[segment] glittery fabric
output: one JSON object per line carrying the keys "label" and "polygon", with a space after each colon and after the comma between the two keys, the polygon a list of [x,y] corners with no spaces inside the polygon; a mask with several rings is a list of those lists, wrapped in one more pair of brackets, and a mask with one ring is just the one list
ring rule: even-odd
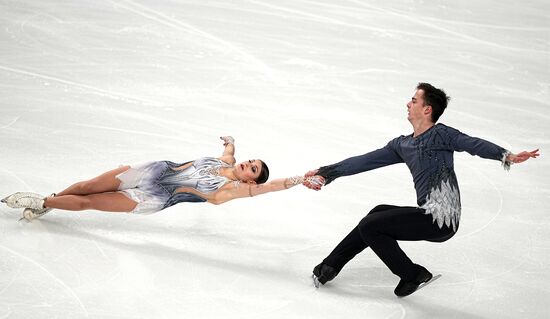
{"label": "glittery fabric", "polygon": [[442,165],[436,173],[432,175],[429,187],[429,192],[426,197],[425,203],[420,207],[425,209],[426,214],[431,214],[434,222],[436,222],[440,229],[445,225],[448,227],[452,227],[453,231],[456,231],[459,223],[461,212],[460,194],[457,181],[453,171],[449,170],[446,165]]}

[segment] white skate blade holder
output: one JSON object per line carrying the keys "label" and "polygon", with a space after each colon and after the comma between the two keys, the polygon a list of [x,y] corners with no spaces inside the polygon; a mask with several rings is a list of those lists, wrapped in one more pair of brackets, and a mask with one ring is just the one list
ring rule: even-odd
{"label": "white skate blade holder", "polygon": [[32,222],[32,221],[41,217],[46,214],[52,210],[51,208],[45,208],[41,210],[36,210],[28,208],[24,208],[22,216],[19,220],[19,221],[24,220],[27,222]]}
{"label": "white skate blade holder", "polygon": [[430,280],[426,282],[421,284],[416,290],[415,292],[423,288],[433,282],[442,277],[442,275],[440,274],[436,274],[438,275],[433,276]]}
{"label": "white skate blade holder", "polygon": [[34,215],[34,211],[33,213],[32,209],[26,208],[23,210],[22,217],[17,221],[21,221],[23,220],[27,222],[28,223],[32,222],[36,217]]}
{"label": "white skate blade holder", "polygon": [[[440,274],[436,274],[438,275],[433,276],[430,280],[426,282],[421,284],[415,291],[415,292],[421,289],[431,283],[442,277],[442,275]],[[312,274],[312,278],[314,287],[318,289],[319,288],[321,284],[316,276]]]}
{"label": "white skate blade holder", "polygon": [[319,282],[318,277],[313,274],[312,273],[312,278],[314,287],[318,289],[319,288],[321,283]]}

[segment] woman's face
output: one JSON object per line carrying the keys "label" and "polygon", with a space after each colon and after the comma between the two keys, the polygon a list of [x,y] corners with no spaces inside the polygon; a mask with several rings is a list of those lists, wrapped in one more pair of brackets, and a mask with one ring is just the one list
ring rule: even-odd
{"label": "woman's face", "polygon": [[255,159],[257,160],[250,160],[237,164],[234,171],[237,178],[242,181],[246,182],[251,181],[255,181],[259,177],[262,166],[262,161]]}

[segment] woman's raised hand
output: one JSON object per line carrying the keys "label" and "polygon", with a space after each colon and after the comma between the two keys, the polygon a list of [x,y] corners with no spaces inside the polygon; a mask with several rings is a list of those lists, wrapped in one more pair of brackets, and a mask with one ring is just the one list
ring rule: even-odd
{"label": "woman's raised hand", "polygon": [[230,136],[223,136],[219,138],[224,141],[224,144],[222,145],[227,146],[229,144],[234,144],[234,138]]}

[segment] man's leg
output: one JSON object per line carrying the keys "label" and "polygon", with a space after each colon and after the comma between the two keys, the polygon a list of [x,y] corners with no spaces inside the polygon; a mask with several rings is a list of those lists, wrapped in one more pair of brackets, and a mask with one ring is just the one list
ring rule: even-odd
{"label": "man's leg", "polygon": [[[414,264],[398,245],[397,240],[402,240],[413,241],[422,240],[443,241],[449,239],[454,233],[451,228],[444,225],[442,229],[433,223],[432,215],[426,215],[423,209],[415,207],[395,207],[387,210],[379,214],[368,214],[359,224],[358,229],[361,237],[365,242],[370,247],[392,272],[401,278],[403,283],[409,282],[414,283],[418,283],[426,281],[431,278],[431,274],[424,268],[418,265]],[[415,292],[417,285],[416,285],[409,293]],[[397,288],[395,293],[398,294]]]}
{"label": "man's leg", "polygon": [[[362,238],[358,227],[356,226],[333,250],[322,262],[322,263],[316,266],[313,271],[314,275],[318,277],[319,282],[323,284],[333,279],[347,263],[368,246]],[[367,216],[377,214],[389,209],[397,208],[399,206],[383,205],[379,205],[372,209]]]}

